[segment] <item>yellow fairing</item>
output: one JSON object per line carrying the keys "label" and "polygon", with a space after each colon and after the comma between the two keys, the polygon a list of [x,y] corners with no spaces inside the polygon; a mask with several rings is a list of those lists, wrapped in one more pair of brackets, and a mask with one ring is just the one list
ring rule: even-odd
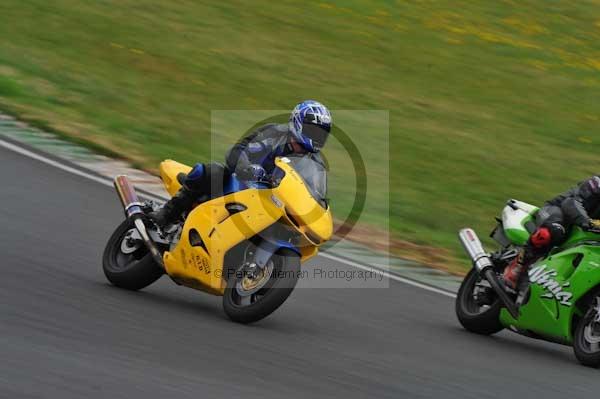
{"label": "yellow fairing", "polygon": [[177,175],[180,173],[189,173],[192,169],[191,167],[177,162],[172,160],[166,160],[160,163],[160,176],[167,191],[171,196],[175,195],[181,187],[180,183],[177,180]]}
{"label": "yellow fairing", "polygon": [[[280,219],[284,213],[284,209],[280,208],[271,200],[271,190],[248,189],[206,202],[194,209],[187,218],[179,242],[172,252],[165,252],[164,257],[165,266],[169,275],[182,284],[207,291],[216,294],[220,294],[224,292],[227,276],[223,276],[223,265],[225,253],[237,244],[254,236]],[[224,206],[233,202],[246,206],[247,210],[231,215]],[[196,246],[192,245],[194,241],[194,229],[204,245],[198,245],[199,240],[196,239]]]}
{"label": "yellow fairing", "polygon": [[287,216],[290,223],[294,226],[314,245],[319,245],[331,238],[333,231],[333,227],[332,216],[329,208],[325,209],[319,205],[310,193],[304,181],[292,167],[286,162],[286,158],[277,158],[275,164],[285,172],[285,177],[277,187],[273,189],[274,194],[285,204]]}
{"label": "yellow fairing", "polygon": [[[271,189],[247,189],[205,202],[194,209],[187,217],[179,241],[173,250],[164,254],[164,262],[167,273],[176,281],[184,285],[219,295],[223,295],[227,276],[223,275],[225,254],[234,246],[254,236],[280,220],[284,220],[301,234],[301,239],[295,243],[301,254],[302,263],[317,254],[318,246],[330,238],[332,234],[332,217],[329,209],[324,209],[313,199],[302,178],[282,158],[276,160],[276,164],[286,173],[278,187]],[[190,167],[170,160],[161,163],[160,168],[161,177],[168,192],[173,196],[181,187],[176,178],[177,174],[190,172]],[[226,205],[231,203],[242,204],[247,208],[240,212],[232,214],[226,209]]]}

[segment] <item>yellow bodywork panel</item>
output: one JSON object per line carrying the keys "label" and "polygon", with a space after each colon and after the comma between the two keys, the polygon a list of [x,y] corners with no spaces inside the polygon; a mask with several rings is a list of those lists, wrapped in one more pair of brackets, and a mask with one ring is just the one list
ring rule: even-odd
{"label": "yellow bodywork panel", "polygon": [[[163,258],[167,273],[180,284],[212,293],[221,296],[226,288],[226,280],[224,262],[226,253],[236,245],[255,236],[275,223],[283,221],[300,233],[300,239],[295,243],[301,254],[301,262],[305,261],[317,254],[318,246],[330,238],[332,234],[332,219],[330,210],[322,208],[311,195],[303,180],[284,158],[277,158],[276,163],[285,173],[280,185],[272,189],[247,189],[202,203],[190,212],[183,227],[180,238],[173,250],[165,252]],[[173,196],[181,187],[176,177],[180,173],[188,173],[192,167],[170,160],[160,163],[160,173],[167,191]],[[231,214],[225,206],[231,203],[242,204],[247,209]]]}
{"label": "yellow bodywork panel", "polygon": [[[254,236],[279,220],[284,215],[284,210],[273,203],[270,190],[248,189],[208,201],[195,208],[188,216],[184,225],[180,240],[173,251],[164,253],[164,262],[168,274],[176,280],[184,284],[216,294],[223,294],[225,287],[224,262],[225,254],[237,244]],[[243,204],[247,209],[231,215],[224,206],[229,203]]]}
{"label": "yellow bodywork panel", "polygon": [[285,160],[287,158],[277,158],[276,165],[284,171],[286,175],[282,180],[278,187],[273,188],[274,193],[285,205],[287,213],[287,217],[294,226],[311,242],[318,245],[330,239],[333,232],[333,225],[332,216],[329,208],[325,209],[313,198],[303,179]]}

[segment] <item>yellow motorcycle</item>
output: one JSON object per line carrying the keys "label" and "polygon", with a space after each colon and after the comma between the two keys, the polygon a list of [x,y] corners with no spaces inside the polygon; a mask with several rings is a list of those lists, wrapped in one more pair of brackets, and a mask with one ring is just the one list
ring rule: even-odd
{"label": "yellow motorcycle", "polygon": [[[318,248],[331,237],[333,228],[331,212],[326,198],[327,174],[324,166],[309,155],[276,158],[276,169],[267,180],[256,182],[243,182],[234,173],[225,183],[220,196],[199,198],[196,206],[177,223],[161,230],[147,215],[159,207],[152,201],[140,201],[133,186],[126,176],[116,176],[114,184],[126,214],[126,219],[110,237],[103,255],[103,270],[108,280],[116,286],[132,290],[139,290],[151,284],[166,274],[177,284],[222,296],[225,313],[234,321],[242,323],[256,322],[274,312],[291,294],[301,274],[301,264],[317,254]],[[181,181],[192,168],[171,160],[166,160],[160,164],[160,174],[167,192],[173,196],[181,187]]]}

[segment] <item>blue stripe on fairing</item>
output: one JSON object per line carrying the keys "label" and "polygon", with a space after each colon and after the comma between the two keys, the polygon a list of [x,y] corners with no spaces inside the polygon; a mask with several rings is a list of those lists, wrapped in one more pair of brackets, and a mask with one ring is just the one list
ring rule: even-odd
{"label": "blue stripe on fairing", "polygon": [[227,180],[224,185],[223,194],[226,195],[241,191],[250,188],[261,189],[265,189],[270,188],[268,184],[259,182],[245,182],[239,179],[233,173]]}
{"label": "blue stripe on fairing", "polygon": [[281,240],[277,240],[276,245],[279,247],[276,249],[286,248],[291,250],[301,256],[300,250],[295,246],[291,243],[287,241]]}
{"label": "blue stripe on fairing", "polygon": [[237,192],[245,189],[248,188],[247,186],[234,175],[231,175],[227,180],[225,183],[224,188],[224,195],[225,195]]}
{"label": "blue stripe on fairing", "polygon": [[254,260],[260,267],[264,267],[267,263],[270,258],[278,251],[282,248],[286,248],[291,250],[301,256],[299,249],[289,242],[284,240],[268,241],[270,240],[266,239],[261,242],[258,246],[255,251]]}

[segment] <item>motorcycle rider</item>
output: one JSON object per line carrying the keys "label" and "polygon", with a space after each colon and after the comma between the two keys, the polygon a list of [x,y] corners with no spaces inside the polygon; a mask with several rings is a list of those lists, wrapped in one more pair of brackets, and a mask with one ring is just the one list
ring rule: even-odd
{"label": "motorcycle rider", "polygon": [[319,153],[324,145],[331,130],[332,120],[329,110],[322,104],[313,100],[307,100],[297,104],[292,111],[287,124],[267,124],[259,128],[236,143],[227,153],[225,165],[216,162],[196,164],[186,176],[179,192],[163,205],[164,206],[150,215],[161,228],[176,221],[182,213],[190,211],[197,200],[203,195],[216,196],[221,195],[224,182],[234,171],[240,180],[259,181],[264,179],[273,172],[275,165],[274,161],[276,157],[294,154],[312,154],[317,160],[322,162]]}
{"label": "motorcycle rider", "polygon": [[600,176],[594,176],[580,183],[575,187],[546,202],[536,216],[536,222],[537,228],[515,259],[504,271],[504,283],[511,288],[516,289],[523,271],[536,259],[547,254],[552,247],[562,244],[566,240],[568,231],[575,225],[587,230],[600,230],[600,180]]}

